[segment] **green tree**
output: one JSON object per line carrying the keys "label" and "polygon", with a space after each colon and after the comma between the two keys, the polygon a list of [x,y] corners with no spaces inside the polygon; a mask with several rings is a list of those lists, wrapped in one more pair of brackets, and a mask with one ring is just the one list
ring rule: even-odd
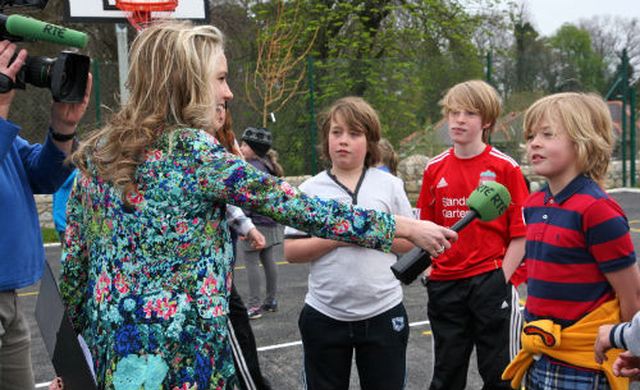
{"label": "green tree", "polygon": [[[383,134],[395,144],[408,135],[440,119],[439,101],[447,89],[457,82],[473,78],[483,78],[484,56],[473,43],[478,26],[484,22],[480,14],[470,15],[460,1],[422,0],[300,0],[298,20],[304,21],[304,27],[290,46],[296,55],[304,54],[312,41],[311,49],[308,54],[314,57],[314,101],[317,111],[326,108],[338,98],[348,95],[362,96],[378,111],[383,127]],[[288,174],[303,174],[312,145],[309,133],[308,96],[294,95],[279,112],[278,121],[270,126],[275,134],[275,145]],[[252,40],[258,33],[276,25],[278,0],[253,2],[234,2],[238,8],[249,7],[245,16],[254,23],[245,36],[229,35],[229,41]],[[253,97],[235,88],[236,98],[231,106],[237,123],[244,123],[251,118],[256,122],[264,122],[263,118],[254,117],[250,110],[235,110]],[[240,69],[252,79],[255,75],[254,66],[244,61],[235,67],[230,54],[230,63],[234,70]],[[257,61],[261,39],[253,50],[253,61]],[[294,75],[303,71],[304,61],[299,61]],[[476,0],[484,5],[498,3],[498,0]],[[306,89],[300,80],[300,90]],[[317,37],[313,32],[317,26]]]}
{"label": "green tree", "polygon": [[629,67],[628,71],[629,79],[629,83],[636,79],[636,75],[640,67],[640,29],[639,22],[637,17],[631,18],[604,16],[596,16],[590,19],[580,21],[579,27],[589,33],[591,40],[591,45],[593,50],[596,55],[602,57],[606,65],[607,85],[611,85],[616,80],[621,63],[622,51],[626,49],[629,60]]}
{"label": "green tree", "polygon": [[421,91],[420,115],[428,122],[437,122],[441,117],[438,103],[448,88],[461,81],[476,78],[483,78],[484,53],[479,52],[472,39],[483,17],[479,15],[471,15],[457,2],[445,2],[430,0],[422,0],[407,5],[403,14],[405,27],[399,33],[399,52],[405,52],[412,55],[407,57],[407,61],[413,62],[417,61],[420,70],[418,87]]}
{"label": "green tree", "polygon": [[514,87],[515,91],[532,91],[536,90],[538,86],[536,82],[541,69],[541,58],[540,54],[544,51],[544,46],[538,39],[538,33],[530,23],[519,19],[514,25],[515,49],[516,65],[515,74],[516,78]]}
{"label": "green tree", "polygon": [[552,91],[560,91],[569,89],[594,90],[599,91],[601,94],[606,87],[605,82],[606,67],[602,57],[595,54],[591,46],[591,39],[588,32],[574,25],[568,24],[564,24],[557,32],[557,33],[549,38],[549,44],[554,54],[554,71],[558,78],[555,84],[550,86]]}
{"label": "green tree", "polygon": [[374,0],[354,1],[308,1],[305,6],[309,14],[319,17],[321,26],[313,53],[318,59],[317,66],[319,75],[316,79],[318,106],[323,107],[330,105],[335,99],[347,95],[359,95],[368,100],[379,112],[385,136],[394,142],[415,131],[432,119],[438,120],[440,115],[437,103],[446,89],[457,82],[465,79],[482,77],[482,64],[478,51],[471,42],[475,25],[482,19],[469,16],[458,2],[444,2],[437,0],[392,1]]}

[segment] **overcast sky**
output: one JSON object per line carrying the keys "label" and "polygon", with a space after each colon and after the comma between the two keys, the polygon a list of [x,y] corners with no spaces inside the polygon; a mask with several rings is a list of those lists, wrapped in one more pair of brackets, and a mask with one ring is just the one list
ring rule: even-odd
{"label": "overcast sky", "polygon": [[551,35],[566,22],[576,24],[580,19],[588,19],[596,15],[608,15],[640,18],[640,0],[524,0],[537,30],[542,35],[547,36]]}

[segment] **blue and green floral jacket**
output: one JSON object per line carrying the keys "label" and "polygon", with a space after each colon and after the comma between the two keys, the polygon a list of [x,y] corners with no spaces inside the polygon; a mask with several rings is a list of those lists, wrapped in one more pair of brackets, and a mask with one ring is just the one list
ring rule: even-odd
{"label": "blue and green floral jacket", "polygon": [[130,197],[133,207],[123,205],[119,191],[94,173],[80,176],[69,200],[66,237],[60,288],[76,330],[83,335],[92,354],[97,383],[100,388],[121,390],[136,389],[231,389],[237,386],[231,351],[227,339],[227,313],[232,269],[234,262],[228,226],[225,220],[225,204],[230,203],[261,214],[319,237],[334,238],[388,251],[395,232],[394,219],[390,215],[308,196],[280,179],[264,174],[233,155],[227,154],[214,138],[201,130],[181,129],[164,134],[146,154],[136,173],[136,190]]}

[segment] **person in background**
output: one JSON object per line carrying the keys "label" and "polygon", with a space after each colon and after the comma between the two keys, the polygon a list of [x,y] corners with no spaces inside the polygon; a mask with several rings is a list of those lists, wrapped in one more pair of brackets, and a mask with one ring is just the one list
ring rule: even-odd
{"label": "person in background", "polygon": [[[88,104],[92,81],[89,73],[84,99],[81,103],[52,102],[49,129],[43,144],[31,144],[19,136],[20,127],[8,120],[9,108],[17,91],[10,89],[0,90],[0,208],[0,382],[0,390],[29,390],[34,388],[30,349],[31,341],[28,324],[18,304],[17,290],[40,281],[45,260],[43,243],[34,194],[50,194],[56,191],[74,169],[64,163],[65,158],[71,153],[78,124],[85,112]],[[16,53],[16,46],[5,40],[0,43],[0,81],[3,86],[12,85],[28,54],[24,49]]]}
{"label": "person in background", "polygon": [[380,152],[380,156],[378,161],[374,166],[397,177],[398,156],[393,147],[391,143],[385,138],[381,138],[378,145]]}
{"label": "person in background", "polygon": [[[244,242],[240,243],[247,270],[249,289],[249,307],[248,314],[250,320],[261,318],[263,311],[273,312],[277,311],[278,307],[276,296],[277,292],[277,284],[276,245],[283,243],[283,227],[271,219],[254,212],[246,211],[247,215],[265,238],[266,244],[262,249],[256,250]],[[271,175],[278,177],[283,176],[283,171],[280,165],[275,161],[273,153],[269,154],[271,150],[271,134],[268,129],[260,127],[248,127],[243,133],[240,149],[247,162],[256,168]],[[261,280],[259,268],[260,263],[263,267],[266,281],[266,295],[264,301],[260,301]]]}
{"label": "person in background", "polygon": [[572,93],[558,93],[538,100],[525,112],[524,129],[527,158],[535,174],[547,178],[547,184],[528,198],[523,211],[526,223],[527,299],[525,309],[525,324],[522,334],[523,348],[505,371],[502,378],[511,379],[511,386],[518,389],[524,376],[524,386],[531,390],[553,388],[558,390],[593,389],[628,389],[628,380],[613,375],[611,359],[602,364],[594,361],[594,343],[601,325],[629,321],[640,308],[640,275],[626,217],[622,209],[603,189],[614,143],[610,112],[602,98],[594,94]]}
{"label": "person in background", "polygon": [[432,270],[426,285],[428,293],[428,316],[432,330],[435,359],[430,390],[461,390],[465,388],[471,351],[476,348],[478,370],[486,389],[509,389],[509,383],[501,379],[501,373],[520,348],[518,336],[521,328],[521,317],[517,290],[508,282],[524,256],[525,228],[522,216],[522,207],[529,193],[519,166],[513,159],[487,143],[501,110],[499,97],[495,89],[484,81],[472,80],[451,87],[441,102],[443,114],[448,120],[448,131],[454,146],[430,160],[424,172],[422,186],[417,205],[423,218],[450,227],[468,212],[467,198],[482,182],[493,181],[505,185],[511,196],[511,204],[503,215],[490,222],[474,221],[459,233],[461,238],[449,251],[442,250],[439,256],[433,260]]}
{"label": "person in background", "polygon": [[59,288],[75,330],[83,336],[92,355],[98,388],[109,390],[125,388],[166,389],[233,389],[239,386],[228,336],[228,310],[234,260],[229,228],[225,218],[226,204],[233,204],[318,236],[389,251],[394,238],[406,238],[429,253],[457,238],[457,233],[436,224],[308,196],[281,179],[258,170],[234,154],[229,154],[215,138],[226,103],[234,97],[227,83],[228,70],[222,34],[216,27],[183,21],[167,21],[149,27],[136,36],[129,53],[130,67],[127,83],[131,91],[130,98],[103,128],[89,135],[72,157],[80,173],[69,200]]}
{"label": "person in background", "polygon": [[[354,353],[361,389],[402,389],[406,382],[406,351],[409,334],[409,321],[403,302],[402,287],[389,268],[397,259],[395,253],[404,253],[412,248],[411,242],[401,239],[393,240],[392,253],[362,248],[336,241],[313,237],[299,230],[287,227],[285,243],[285,256],[291,263],[310,263],[309,288],[299,320],[304,356],[303,376],[306,388],[312,390],[349,389],[350,374]],[[305,193],[412,218],[412,209],[400,179],[373,166],[379,158],[380,122],[374,109],[360,97],[345,97],[334,103],[323,116],[321,128],[321,147],[323,159],[331,163],[330,168],[303,183],[300,188]]]}
{"label": "person in background", "polygon": [[[236,283],[233,283],[230,293],[229,304],[229,337],[232,348],[238,378],[242,390],[267,390],[271,389],[270,383],[262,374],[259,363],[255,338],[250,324],[246,306],[236,288]],[[233,255],[237,260],[237,242],[238,236],[250,243],[252,249],[257,250],[263,249],[266,243],[264,236],[260,233],[252,222],[238,206],[227,205],[226,219],[231,229],[231,236],[233,247]],[[216,132],[216,136],[227,152],[240,156],[242,155],[233,131],[231,114],[225,106],[221,128]]]}
{"label": "person in background", "polygon": [[62,186],[52,195],[52,214],[55,228],[62,244],[64,241],[64,234],[66,226],[66,208],[70,192],[75,182],[75,178],[78,171],[74,170],[64,182]]}

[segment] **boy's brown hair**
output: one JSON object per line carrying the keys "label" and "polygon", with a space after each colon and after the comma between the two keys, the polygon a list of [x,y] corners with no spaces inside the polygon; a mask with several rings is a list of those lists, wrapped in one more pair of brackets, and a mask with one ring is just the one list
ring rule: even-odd
{"label": "boy's brown hair", "polygon": [[331,162],[328,143],[329,133],[332,119],[339,115],[344,124],[351,130],[364,133],[367,141],[367,153],[365,159],[364,166],[369,167],[374,166],[379,159],[380,153],[378,143],[381,137],[381,125],[377,113],[363,98],[351,96],[342,98],[337,101],[327,110],[321,115],[321,138],[319,148],[321,153],[321,157],[327,162]]}
{"label": "boy's brown hair", "polygon": [[550,95],[538,100],[526,111],[524,119],[524,136],[527,141],[534,136],[542,121],[557,122],[562,125],[573,142],[577,156],[577,166],[580,171],[602,186],[605,184],[606,175],[614,144],[614,137],[612,131],[612,120],[609,109],[601,97],[595,94],[567,92]]}
{"label": "boy's brown hair", "polygon": [[398,156],[393,147],[391,143],[385,138],[381,138],[378,143],[380,154],[380,159],[378,162],[388,167],[391,174],[397,175],[397,169],[399,161]]}
{"label": "boy's brown hair", "polygon": [[482,119],[482,125],[490,124],[484,129],[482,138],[483,142],[487,142],[489,137],[495,131],[494,126],[501,112],[500,98],[496,90],[489,84],[481,80],[472,80],[460,83],[450,88],[444,97],[439,103],[442,107],[442,113],[445,118],[455,109],[462,109],[479,113]]}

